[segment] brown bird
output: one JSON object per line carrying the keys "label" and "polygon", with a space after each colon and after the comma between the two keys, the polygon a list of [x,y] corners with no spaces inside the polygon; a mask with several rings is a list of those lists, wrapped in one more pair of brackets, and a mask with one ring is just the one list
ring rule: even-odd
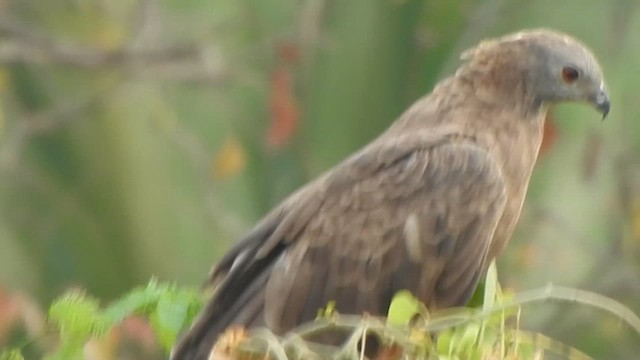
{"label": "brown bird", "polygon": [[606,118],[610,105],[601,70],[596,59],[586,47],[567,35],[548,30],[532,30],[482,42],[462,55],[464,62],[454,75],[440,82],[430,94],[417,101],[377,139],[283,201],[227,253],[213,269],[209,282],[215,289],[214,294],[186,335],[174,349],[172,359],[206,359],[218,336],[231,325],[265,326],[281,334],[297,325],[314,319],[319,308],[334,300],[337,312],[356,314],[385,314],[393,295],[400,290],[408,289],[432,310],[466,304],[489,263],[502,251],[510,238],[520,214],[534,164],[542,141],[544,118],[550,106],[557,102],[570,101],[592,103]]}

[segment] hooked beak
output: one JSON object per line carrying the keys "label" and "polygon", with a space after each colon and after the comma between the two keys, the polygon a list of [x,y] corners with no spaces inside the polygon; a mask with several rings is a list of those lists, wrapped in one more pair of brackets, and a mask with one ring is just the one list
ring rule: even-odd
{"label": "hooked beak", "polygon": [[611,107],[609,97],[605,89],[601,88],[597,95],[595,97],[594,101],[593,101],[597,109],[601,112],[603,116],[602,119],[604,120],[607,116],[609,112]]}

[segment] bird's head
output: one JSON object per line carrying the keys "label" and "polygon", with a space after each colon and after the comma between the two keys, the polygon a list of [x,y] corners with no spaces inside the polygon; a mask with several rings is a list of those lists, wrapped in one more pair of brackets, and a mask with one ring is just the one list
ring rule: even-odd
{"label": "bird's head", "polygon": [[505,53],[492,55],[503,55],[500,66],[506,66],[517,69],[520,75],[524,75],[526,91],[535,104],[548,106],[560,102],[583,102],[592,104],[606,117],[610,109],[610,103],[601,68],[592,52],[584,45],[568,35],[544,29],[522,31],[483,43],[463,56],[483,58],[482,54],[497,51]]}

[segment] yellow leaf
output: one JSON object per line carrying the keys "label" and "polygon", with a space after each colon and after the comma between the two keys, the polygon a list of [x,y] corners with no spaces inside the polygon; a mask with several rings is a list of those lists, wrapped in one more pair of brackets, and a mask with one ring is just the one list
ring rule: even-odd
{"label": "yellow leaf", "polygon": [[248,338],[248,333],[246,329],[242,327],[238,327],[234,326],[229,328],[220,336],[210,352],[208,359],[213,360],[231,360],[240,358],[237,353],[242,342]]}
{"label": "yellow leaf", "polygon": [[236,175],[244,169],[246,165],[246,155],[244,150],[238,139],[232,136],[227,139],[220,150],[216,155],[213,161],[212,168],[212,176],[216,179],[220,180],[229,178]]}
{"label": "yellow leaf", "polygon": [[336,308],[336,304],[334,300],[328,302],[325,308],[320,308],[317,313],[316,319],[329,318],[333,316],[337,313]]}
{"label": "yellow leaf", "polygon": [[124,42],[126,38],[126,34],[124,29],[118,25],[109,23],[105,23],[98,31],[96,34],[96,39],[97,45],[104,49],[109,50],[113,50],[121,47]]}

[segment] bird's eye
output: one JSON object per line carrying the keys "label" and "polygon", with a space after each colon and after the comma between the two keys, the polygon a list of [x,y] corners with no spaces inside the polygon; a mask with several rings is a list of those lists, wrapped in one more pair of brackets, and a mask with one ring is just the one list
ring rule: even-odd
{"label": "bird's eye", "polygon": [[576,69],[572,67],[567,66],[562,68],[562,77],[565,82],[569,84],[571,84],[576,81],[579,77],[579,71]]}

